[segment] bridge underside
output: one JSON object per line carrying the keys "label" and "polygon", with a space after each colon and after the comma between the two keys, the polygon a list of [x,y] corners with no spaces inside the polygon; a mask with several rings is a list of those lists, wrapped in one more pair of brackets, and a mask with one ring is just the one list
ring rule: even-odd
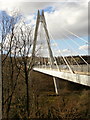
{"label": "bridge underside", "polygon": [[90,76],[86,75],[72,74],[74,73],[63,72],[57,71],[53,69],[54,70],[40,68],[33,68],[34,71],[37,71],[45,74],[50,75],[54,77],[56,77],[67,80],[73,82],[87,86],[90,86]]}

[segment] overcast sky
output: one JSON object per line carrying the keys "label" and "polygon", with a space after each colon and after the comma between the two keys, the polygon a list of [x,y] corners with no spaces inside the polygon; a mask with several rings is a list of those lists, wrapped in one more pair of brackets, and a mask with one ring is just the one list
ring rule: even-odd
{"label": "overcast sky", "polygon": [[[40,10],[42,10],[42,8],[45,12],[45,16],[47,24],[48,29],[50,33],[53,37],[53,38],[60,48],[62,50],[63,54],[69,54],[75,51],[71,51],[72,47],[76,50],[81,54],[87,54],[88,52],[88,46],[85,41],[83,40],[88,41],[88,0],[74,0],[76,1],[68,0],[58,0],[60,2],[55,2],[56,0],[43,0],[43,2],[42,2],[39,0],[35,0],[31,1],[29,0],[26,2],[23,1],[25,0],[18,0],[18,2],[15,2],[15,0],[12,1],[14,2],[4,0],[2,1],[4,2],[0,1],[0,8],[1,12],[3,10],[7,12],[7,14],[11,15],[11,11],[15,10],[19,10],[25,17],[26,20],[28,24],[35,25],[36,21],[36,16],[38,8]],[[74,34],[78,36],[78,37],[79,38],[75,37],[71,34]],[[68,47],[65,46],[66,45],[65,42],[70,45],[68,46]],[[73,38],[75,41],[74,43],[72,40]],[[77,46],[75,42],[79,43],[78,44]],[[54,43],[52,43],[53,45],[54,47]],[[79,39],[80,36],[81,39]],[[69,48],[71,45],[71,50],[70,47]],[[86,50],[87,52],[84,51]]]}

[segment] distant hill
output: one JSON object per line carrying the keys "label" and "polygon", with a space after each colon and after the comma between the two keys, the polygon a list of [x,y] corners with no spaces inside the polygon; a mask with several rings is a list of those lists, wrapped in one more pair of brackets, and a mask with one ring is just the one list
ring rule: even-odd
{"label": "distant hill", "polygon": [[[85,60],[87,63],[90,64],[90,56],[89,55],[86,55],[86,56],[81,56],[81,57],[80,56],[73,56],[72,58],[71,56],[65,56],[65,59],[70,62],[70,64],[73,64],[74,65],[77,63],[75,61],[77,61],[78,64],[81,64],[82,65],[82,64],[85,64],[84,60]],[[45,61],[47,63],[49,62],[49,59],[47,57],[36,57],[35,59],[37,65],[37,63],[40,62],[40,64],[45,64]],[[63,57],[59,56],[54,58],[56,58],[58,64],[65,64],[65,62],[64,62]],[[85,59],[83,60],[83,59]]]}

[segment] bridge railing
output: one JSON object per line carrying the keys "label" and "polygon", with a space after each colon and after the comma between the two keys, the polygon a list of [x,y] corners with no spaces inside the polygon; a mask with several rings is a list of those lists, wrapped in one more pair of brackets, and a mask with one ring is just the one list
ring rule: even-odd
{"label": "bridge railing", "polygon": [[[58,65],[58,69],[56,65],[54,65],[53,64],[52,69],[50,65],[46,65],[45,64],[41,65],[36,65],[34,66],[35,68],[46,69],[58,70],[59,67],[59,71],[63,71],[66,72],[64,71],[69,72],[69,70],[67,66],[68,65]],[[75,65],[71,65],[72,70],[76,73],[78,73],[79,72],[85,74],[83,73],[88,74],[90,74],[90,65],[88,65],[88,66],[84,64],[85,65],[78,65],[80,66]]]}

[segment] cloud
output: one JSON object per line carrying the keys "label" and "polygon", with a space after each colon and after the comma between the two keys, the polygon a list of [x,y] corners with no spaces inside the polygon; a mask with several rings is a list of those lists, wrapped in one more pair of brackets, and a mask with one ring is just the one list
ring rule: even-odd
{"label": "cloud", "polygon": [[65,53],[69,53],[72,52],[68,49],[65,49],[61,52]]}
{"label": "cloud", "polygon": [[[66,33],[64,29],[62,28],[65,28],[71,31],[77,35],[81,37],[87,36],[88,32],[88,4],[79,2],[73,3],[75,2],[69,2],[71,3],[65,2],[66,3],[62,2],[58,3],[57,2],[55,3],[51,3],[47,2],[49,3],[31,3],[30,7],[31,6],[34,6],[30,8],[29,9],[32,9],[32,12],[36,12],[37,14],[37,9],[45,9],[45,16],[47,24],[48,29],[50,33],[53,37],[55,39],[59,39],[59,40],[63,38],[61,37],[65,38],[65,37],[61,35],[63,34],[61,33],[69,34],[67,33]],[[34,24],[35,26],[36,21],[35,17],[33,17],[32,21],[31,19],[31,24]],[[25,6],[24,4],[22,8],[26,7],[28,8],[29,4],[28,3],[28,7],[27,4],[27,2]],[[30,18],[29,15],[30,17],[29,13],[27,16],[29,16],[26,18]],[[51,10],[49,9],[47,8],[51,8]],[[28,9],[26,10],[29,11]],[[34,15],[36,15],[35,13]]]}
{"label": "cloud", "polygon": [[[35,25],[36,21],[36,17],[37,11],[39,8],[40,10],[43,9],[45,10],[45,16],[47,24],[48,29],[50,34],[52,35],[54,39],[63,40],[61,39],[66,37],[62,36],[63,32],[65,34],[69,34],[65,32],[63,28],[65,28],[71,31],[79,36],[83,38],[84,37],[88,35],[88,3],[87,5],[88,0],[86,0],[84,3],[84,0],[74,0],[76,1],[68,0],[59,0],[59,2],[56,2],[56,0],[52,0],[46,1],[48,0],[43,0],[43,2],[41,2],[41,0],[38,1],[36,0],[33,1],[29,0],[26,2],[21,2],[21,0],[19,0],[19,2],[12,2],[7,2],[4,0],[5,1],[0,3],[0,9],[2,10],[6,10],[10,15],[10,11],[17,9],[19,9],[21,12],[25,17],[26,22],[31,25]],[[82,49],[81,45],[79,49]],[[65,53],[65,50],[62,52]],[[67,52],[69,52],[68,49]]]}
{"label": "cloud", "polygon": [[46,12],[45,14],[46,18],[46,19],[50,33],[54,36],[55,39],[60,39],[63,32],[64,33],[66,32],[62,29],[64,28],[67,28],[68,29],[74,33],[78,35],[84,37],[82,36],[87,36],[88,32],[88,7],[85,5],[81,3],[75,3],[77,4],[71,3],[67,3],[63,8],[62,5],[58,5],[58,6],[56,5],[55,11],[51,13]]}
{"label": "cloud", "polygon": [[[47,10],[45,13],[46,20],[47,22],[48,28],[51,34],[57,38],[55,39],[59,39],[61,35],[61,32],[64,32],[63,27],[68,29],[73,32],[81,36],[83,36],[87,35],[88,31],[88,4],[85,3],[87,2],[80,2],[83,0],[81,0],[77,2],[70,2],[73,0],[65,0],[62,2],[62,0],[60,0],[61,2],[37,2],[37,0],[36,0],[33,2],[30,0],[30,2],[20,2],[22,0],[19,0],[19,2],[6,2],[5,1],[0,3],[0,8],[1,10],[5,9],[9,14],[9,11],[12,11],[12,9],[19,9],[25,16],[29,23],[29,19],[31,22],[31,24],[35,24],[35,18],[32,16],[36,15],[38,9],[47,9],[48,7],[52,7],[51,12]],[[53,0],[49,0],[51,1]]]}
{"label": "cloud", "polygon": [[2,0],[4,1],[0,2],[0,10],[5,10],[9,13],[13,11],[14,10],[20,10],[23,14],[28,15],[29,13],[29,16],[32,12],[33,13],[37,12],[38,9],[43,9],[47,7],[52,3],[50,1],[50,4],[47,0],[47,2],[39,2],[36,0],[32,0],[34,1],[30,0],[26,1],[22,0],[18,0],[18,2],[15,1],[17,0],[13,0],[13,2],[9,0],[8,3],[6,0]]}
{"label": "cloud", "polygon": [[[45,11],[45,16],[49,32],[53,35],[55,39],[61,39],[62,37],[62,33],[66,33],[65,32],[63,28],[69,29],[69,30],[78,35],[82,37],[87,36],[88,32],[88,4],[84,2],[71,2],[65,1],[67,2],[57,2],[59,3],[55,2],[26,2],[22,3],[24,2],[18,4],[19,7],[21,12],[25,15],[26,19],[26,21],[30,22],[30,24],[34,24],[35,26],[36,21],[35,17],[38,9],[44,9]],[[52,9],[49,9],[50,8]]]}
{"label": "cloud", "polygon": [[90,45],[83,45],[79,47],[79,50],[90,50]]}
{"label": "cloud", "polygon": [[56,56],[67,56],[71,55],[71,50],[67,49],[60,50],[56,49],[57,50],[53,49],[53,55]]}

